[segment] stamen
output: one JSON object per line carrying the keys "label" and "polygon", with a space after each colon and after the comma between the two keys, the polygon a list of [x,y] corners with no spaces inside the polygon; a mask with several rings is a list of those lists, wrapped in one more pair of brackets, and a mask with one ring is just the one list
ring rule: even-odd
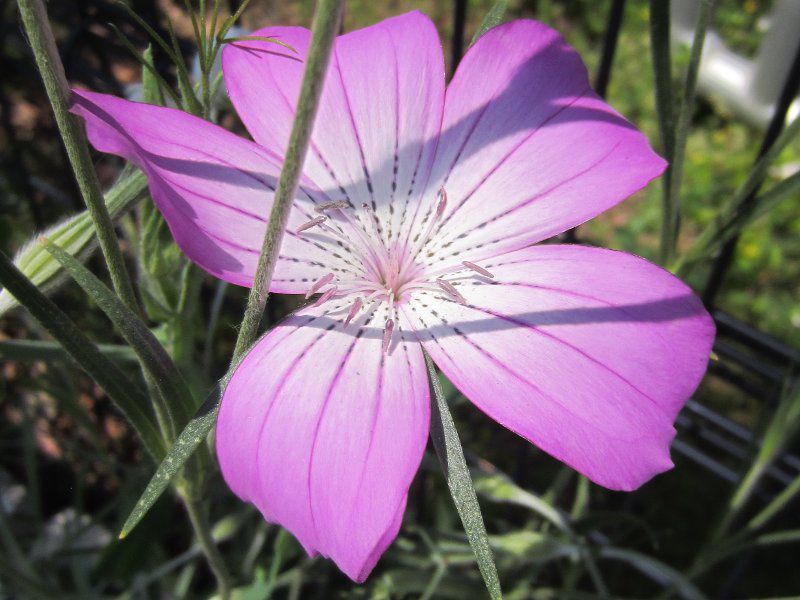
{"label": "stamen", "polygon": [[330,299],[338,290],[338,289],[335,285],[324,292],[316,302],[312,306],[312,308],[319,307]]}
{"label": "stamen", "polygon": [[383,339],[382,348],[383,353],[386,354],[388,351],[391,342],[394,326],[394,322],[390,317],[385,324]]}
{"label": "stamen", "polygon": [[356,297],[356,298],[347,316],[344,325],[346,328],[359,311],[363,303],[360,297]]}
{"label": "stamen", "polygon": [[317,280],[307,292],[304,299],[307,299],[313,295],[324,286],[330,282],[334,277],[334,273],[329,273]]}
{"label": "stamen", "polygon": [[305,223],[300,226],[296,231],[298,234],[303,232],[316,226],[321,224],[327,220],[327,217],[323,215],[316,217]]}
{"label": "stamen", "polygon": [[316,205],[314,210],[319,213],[324,213],[330,210],[339,210],[347,208],[351,205],[347,200],[335,200]]}
{"label": "stamen", "polygon": [[436,282],[440,287],[444,291],[454,299],[458,302],[462,304],[468,304],[464,298],[452,284],[446,281],[441,279],[437,279]]}
{"label": "stamen", "polygon": [[441,187],[438,193],[439,199],[434,213],[428,221],[424,233],[418,238],[411,251],[411,256],[417,256],[426,245],[431,238],[434,232],[434,228],[442,216],[446,208],[448,198],[445,188]]}
{"label": "stamen", "polygon": [[484,268],[474,263],[467,261],[463,261],[462,264],[466,267],[486,277],[490,278],[494,278],[494,276],[491,272]]}
{"label": "stamen", "polygon": [[439,220],[443,214],[446,208],[448,197],[445,188],[442,186],[439,191],[440,200],[437,206],[435,220]]}

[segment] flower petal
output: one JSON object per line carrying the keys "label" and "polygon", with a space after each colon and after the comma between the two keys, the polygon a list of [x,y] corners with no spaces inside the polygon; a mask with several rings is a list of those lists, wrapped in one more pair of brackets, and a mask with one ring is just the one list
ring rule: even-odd
{"label": "flower petal", "polygon": [[[153,199],[167,221],[176,241],[188,257],[214,276],[239,285],[251,286],[280,169],[280,159],[258,146],[217,126],[178,110],[144,104],[75,89],[71,111],[85,119],[89,140],[98,150],[122,156],[138,166],[147,174]],[[356,272],[356,268],[343,253],[338,253],[333,239],[320,234],[299,236],[292,233],[300,224],[314,217],[313,204],[324,197],[305,180],[290,219],[290,232],[285,236],[271,291],[289,293],[304,293],[313,281],[331,271]]]}
{"label": "flower petal", "polygon": [[[348,198],[355,207],[370,202],[375,209],[385,239],[397,239],[401,232],[407,232],[428,177],[441,118],[444,90],[444,71],[441,47],[435,27],[428,17],[418,12],[413,12],[337,37],[304,172],[332,198]],[[300,55],[266,42],[239,42],[229,45],[223,52],[223,69],[228,92],[241,118],[256,141],[279,154],[285,153],[300,87],[304,62],[310,38],[309,30],[293,27],[270,27],[254,33],[259,36],[275,37],[296,49]]]}
{"label": "flower petal", "polygon": [[714,335],[714,324],[696,296],[675,277],[643,259],[615,251],[577,246],[548,245],[525,248],[483,265],[495,276],[490,280],[472,272],[453,282],[468,305],[430,294],[408,305],[406,312],[429,353],[455,386],[491,417],[604,487],[627,490],[635,489],[656,474],[670,468],[669,451],[675,417],[704,374]]}
{"label": "flower petal", "polygon": [[443,261],[457,255],[472,261],[496,255],[541,241],[596,216],[638,190],[663,171],[666,163],[652,151],[646,138],[591,90],[585,68],[578,54],[555,31],[536,21],[520,20],[499,26],[486,33],[466,54],[447,90],[442,131],[431,179],[433,190],[444,184],[450,201],[433,249]]}
{"label": "flower petal", "polygon": [[224,394],[217,425],[217,451],[224,477],[237,496],[256,505],[268,521],[279,523],[292,532],[307,550],[331,557],[348,576],[357,581],[363,581],[399,530],[407,494],[425,448],[429,423],[429,392],[421,349],[402,321],[395,326],[394,342],[388,355],[381,352],[385,307],[372,314],[367,310],[345,329],[341,323],[350,306],[334,299],[323,307],[304,309],[273,329],[253,348],[238,367]]}

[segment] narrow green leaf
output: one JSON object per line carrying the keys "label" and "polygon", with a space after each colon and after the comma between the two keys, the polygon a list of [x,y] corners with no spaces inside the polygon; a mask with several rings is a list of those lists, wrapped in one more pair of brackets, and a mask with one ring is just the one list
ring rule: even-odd
{"label": "narrow green leaf", "polygon": [[147,72],[159,83],[161,89],[166,90],[175,106],[177,107],[181,106],[181,100],[172,88],[157,71],[152,64],[148,62],[145,58],[130,41],[127,37],[116,25],[109,23],[108,25],[114,32],[120,41],[143,68]]}
{"label": "narrow green leaf", "polygon": [[148,450],[158,460],[164,455],[164,444],[153,418],[145,409],[148,404],[148,400],[117,365],[106,357],[66,315],[16,268],[6,255],[0,252],[0,282],[63,347],[70,355],[104,390],[138,432]]}
{"label": "narrow green leaf", "polygon": [[[43,361],[50,362],[70,360],[70,356],[62,346],[56,342],[41,340],[33,340],[9,339],[0,341],[0,360],[19,361]],[[137,357],[131,348],[126,345],[98,344],[97,347],[104,356],[114,361],[128,363],[137,361]]]}
{"label": "narrow green leaf", "polygon": [[108,317],[139,358],[143,368],[150,376],[165,402],[164,408],[174,422],[180,425],[191,415],[195,405],[190,391],[183,378],[169,355],[144,322],[92,273],[85,266],[54,243],[44,240],[46,248],[58,261],[85,292],[96,302],[98,306]]}
{"label": "narrow green leaf", "polygon": [[571,533],[569,518],[558,509],[538,496],[519,487],[505,475],[499,472],[489,473],[480,472],[475,474],[474,485],[478,494],[495,502],[508,503],[526,508],[534,512],[562,531]]}
{"label": "narrow green leaf", "polygon": [[789,485],[785,487],[781,493],[776,496],[773,500],[749,521],[746,526],[747,530],[754,531],[762,527],[794,500],[800,493],[800,476],[797,476]]}
{"label": "narrow green leaf", "polygon": [[143,99],[146,103],[164,106],[165,101],[159,78],[154,75],[156,71],[153,60],[153,54],[152,45],[148,44],[142,56],[143,60],[146,64],[142,71],[142,83]]}
{"label": "narrow green leaf", "polygon": [[262,41],[272,43],[285,48],[298,55],[298,51],[292,46],[273,37],[259,36],[247,35],[249,36],[241,36],[225,38],[220,40],[220,44],[225,44],[235,42],[258,41]]}
{"label": "narrow green leaf", "polygon": [[681,597],[687,600],[706,600],[706,596],[685,576],[671,567],[654,558],[635,551],[609,546],[601,546],[598,553],[601,558],[625,562],[652,580],[661,585],[675,590]]}
{"label": "narrow green leaf", "polygon": [[178,84],[183,101],[183,106],[191,113],[197,116],[202,116],[204,113],[202,106],[195,93],[186,64],[182,57],[178,41],[173,28],[171,20],[167,18],[167,28],[173,48],[174,56],[178,57],[175,62]]}
{"label": "narrow green leaf", "polygon": [[239,6],[235,13],[228,17],[222,24],[219,31],[216,36],[217,40],[219,41],[223,39],[231,28],[241,16],[244,11],[248,6],[251,0],[244,0]]}
{"label": "narrow green leaf", "polygon": [[667,207],[669,214],[665,214],[666,221],[662,235],[662,262],[667,262],[673,259],[680,230],[680,194],[688,135],[693,111],[697,81],[706,34],[716,6],[716,0],[702,0],[691,48],[690,57],[685,77],[681,102],[678,112],[676,130],[674,134],[674,153],[668,166],[666,177],[670,180],[669,185]]}
{"label": "narrow green leaf", "polygon": [[233,370],[219,381],[211,391],[203,404],[189,421],[163,459],[129,516],[126,520],[119,535],[120,540],[125,538],[141,520],[169,485],[172,479],[179,471],[212,429],[216,421],[223,392]]}
{"label": "narrow green leaf", "polygon": [[458,512],[491,598],[502,598],[500,583],[480,508],[456,429],[441,387],[441,382],[430,357],[425,352],[425,356],[433,398],[431,416],[431,437]]}
{"label": "narrow green leaf", "polygon": [[490,29],[498,25],[502,22],[505,13],[508,6],[508,0],[497,0],[488,11],[471,41],[471,45],[475,43],[478,39]]}
{"label": "narrow green leaf", "polygon": [[[44,292],[49,292],[56,288],[63,280],[63,270],[56,260],[39,244],[37,235],[22,247],[14,259],[14,264],[31,281]],[[72,255],[84,260],[90,255],[96,246],[95,229],[88,211],[84,211],[45,230],[44,235],[61,246]],[[126,170],[112,187],[105,195],[105,203],[111,218],[115,219],[126,212],[140,199],[147,184],[145,175],[138,171]],[[1,290],[0,295],[0,316],[20,305],[7,290]]]}

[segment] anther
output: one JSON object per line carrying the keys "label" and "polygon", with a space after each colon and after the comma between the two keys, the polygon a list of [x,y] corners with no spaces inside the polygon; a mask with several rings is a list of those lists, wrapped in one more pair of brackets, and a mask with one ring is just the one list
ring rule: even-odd
{"label": "anther", "polygon": [[297,228],[296,233],[301,233],[316,226],[321,224],[327,220],[327,217],[323,215],[320,215],[303,224]]}
{"label": "anther", "polygon": [[386,320],[384,331],[382,346],[382,350],[385,355],[387,353],[391,342],[394,326],[394,321],[390,318]]}
{"label": "anther", "polygon": [[494,278],[494,276],[491,272],[484,268],[474,263],[467,261],[463,261],[462,264],[466,267],[486,277],[490,278]]}
{"label": "anther", "polygon": [[346,200],[335,200],[326,202],[316,205],[314,210],[319,213],[324,213],[330,210],[341,210],[349,207],[350,203]]}
{"label": "anther", "polygon": [[337,291],[338,289],[335,285],[324,292],[316,302],[311,307],[318,307],[327,302]]}
{"label": "anther", "polygon": [[306,299],[313,295],[334,278],[334,273],[329,273],[322,277],[315,282],[307,292],[305,296]]}
{"label": "anther", "polygon": [[464,298],[452,284],[444,280],[440,279],[436,279],[436,283],[440,286],[440,288],[453,298],[453,299],[462,304],[467,304]]}
{"label": "anther", "polygon": [[346,318],[346,319],[344,324],[346,328],[359,311],[363,303],[360,297],[357,297],[354,302]]}
{"label": "anther", "polygon": [[445,188],[441,187],[439,191],[439,200],[436,211],[436,220],[440,219],[444,212],[446,208],[447,202],[447,194]]}

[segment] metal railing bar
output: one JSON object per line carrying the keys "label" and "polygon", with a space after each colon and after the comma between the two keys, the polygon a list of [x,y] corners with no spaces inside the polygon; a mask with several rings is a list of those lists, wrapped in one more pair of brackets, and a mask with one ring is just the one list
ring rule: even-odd
{"label": "metal railing bar", "polygon": [[716,310],[713,315],[718,328],[718,334],[726,335],[744,343],[750,347],[754,346],[773,357],[789,364],[794,363],[800,364],[800,351],[768,335],[720,310]]}
{"label": "metal railing bar", "polygon": [[[717,354],[734,362],[746,368],[750,371],[774,383],[779,384],[784,381],[786,374],[784,370],[759,362],[755,357],[723,341],[717,341],[714,345],[714,350]],[[761,393],[767,393],[763,389]]]}

